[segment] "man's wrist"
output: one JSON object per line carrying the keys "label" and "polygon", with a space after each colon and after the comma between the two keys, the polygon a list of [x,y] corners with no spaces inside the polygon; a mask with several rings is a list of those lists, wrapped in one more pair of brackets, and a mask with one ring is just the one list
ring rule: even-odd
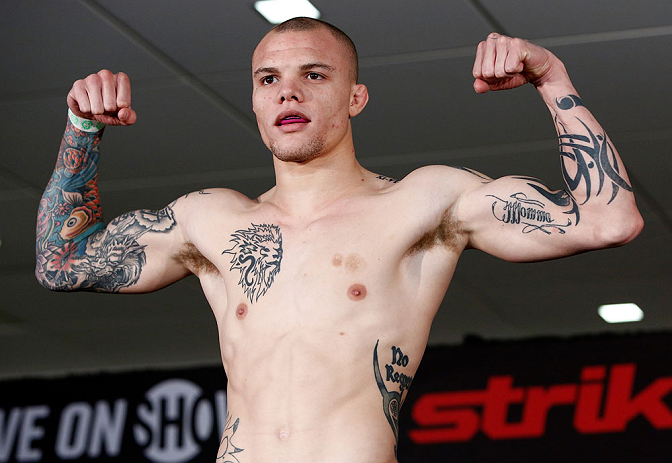
{"label": "man's wrist", "polygon": [[70,122],[78,129],[82,131],[90,133],[94,133],[98,132],[106,126],[102,122],[86,119],[75,115],[69,107],[68,114]]}

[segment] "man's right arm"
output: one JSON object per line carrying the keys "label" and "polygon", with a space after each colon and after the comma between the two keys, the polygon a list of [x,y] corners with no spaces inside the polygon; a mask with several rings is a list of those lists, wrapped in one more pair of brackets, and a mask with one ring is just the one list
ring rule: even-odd
{"label": "man's right arm", "polygon": [[160,210],[141,210],[125,213],[104,226],[97,184],[97,169],[102,131],[96,125],[97,121],[115,125],[131,125],[137,117],[130,107],[130,83],[125,75],[102,71],[75,83],[68,96],[70,115],[54,171],[39,204],[36,239],[36,277],[43,286],[53,290],[89,290],[107,292],[146,292],[165,286],[187,275],[189,271],[172,258],[186,241],[180,221],[187,213],[177,202]]}

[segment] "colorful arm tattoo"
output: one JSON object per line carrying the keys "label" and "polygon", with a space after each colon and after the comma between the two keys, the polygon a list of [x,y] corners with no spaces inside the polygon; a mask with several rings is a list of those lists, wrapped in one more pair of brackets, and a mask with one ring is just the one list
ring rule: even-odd
{"label": "colorful arm tattoo", "polygon": [[59,152],[55,169],[39,204],[36,235],[36,276],[42,285],[52,290],[68,290],[85,289],[109,292],[116,292],[137,282],[146,260],[144,246],[137,243],[137,238],[148,232],[166,233],[173,229],[176,223],[172,209],[167,207],[159,211],[142,210],[127,213],[112,221],[107,228],[104,227],[97,183],[97,168],[102,131],[97,133],[89,133],[78,130],[69,120]]}

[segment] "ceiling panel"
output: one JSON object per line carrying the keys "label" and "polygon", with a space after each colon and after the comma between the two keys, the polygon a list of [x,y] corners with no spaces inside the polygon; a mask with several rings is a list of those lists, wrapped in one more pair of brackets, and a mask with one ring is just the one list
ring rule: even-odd
{"label": "ceiling panel", "polygon": [[667,1],[653,0],[644,0],[635,2],[628,0],[598,1],[570,0],[545,2],[541,3],[535,0],[522,0],[502,2],[495,0],[480,0],[481,4],[501,23],[510,34],[530,39],[536,38],[562,36],[660,26],[669,26],[672,15],[672,3]]}
{"label": "ceiling panel", "polygon": [[357,0],[344,0],[337,2],[325,0],[316,0],[315,4],[323,13],[322,19],[331,22],[341,28],[354,40],[361,58],[466,46],[473,47],[491,31],[488,24],[476,14],[467,1],[457,0],[426,0],[415,2],[400,0],[390,0],[380,4],[370,3],[366,4]]}
{"label": "ceiling panel", "polygon": [[26,2],[18,0],[0,1],[0,54],[2,61],[0,68],[0,80],[3,84],[0,93],[0,99],[19,93],[33,94],[40,91],[55,89],[65,96],[73,81],[104,68],[115,70],[122,69],[138,77],[151,78],[166,76],[168,72],[146,56],[135,46],[119,35],[110,27],[92,14],[78,2],[72,0],[55,2],[43,1]]}
{"label": "ceiling panel", "polygon": [[106,0],[98,2],[107,10],[137,31],[156,46],[194,73],[212,72],[236,69],[249,69],[251,54],[260,37],[264,35],[270,27],[263,18],[254,11],[250,2],[238,1],[203,0],[196,2],[186,2],[178,0],[151,0],[140,2],[132,0]]}

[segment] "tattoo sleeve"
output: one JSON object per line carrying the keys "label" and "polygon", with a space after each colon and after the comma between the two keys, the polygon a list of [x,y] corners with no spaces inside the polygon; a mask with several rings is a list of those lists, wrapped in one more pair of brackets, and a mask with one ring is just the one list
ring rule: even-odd
{"label": "tattoo sleeve", "polygon": [[104,228],[97,183],[97,167],[99,156],[99,146],[102,132],[92,134],[78,130],[69,121],[59,151],[55,169],[39,204],[36,235],[36,277],[43,286],[55,290],[72,290],[83,289],[108,292],[116,292],[137,282],[146,260],[144,246],[137,242],[138,238],[148,232],[166,233],[175,227],[176,222],[170,206],[158,211],[143,210],[126,213],[111,222],[108,227]]}

